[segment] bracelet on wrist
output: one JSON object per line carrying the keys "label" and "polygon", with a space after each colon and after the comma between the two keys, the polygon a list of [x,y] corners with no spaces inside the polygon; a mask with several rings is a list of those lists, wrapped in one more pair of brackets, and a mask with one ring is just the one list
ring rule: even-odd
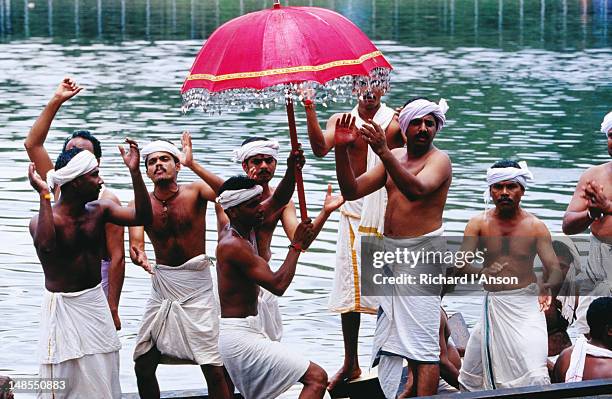
{"label": "bracelet on wrist", "polygon": [[293,249],[302,253],[307,251],[304,249],[298,244],[291,243],[288,247],[289,249]]}
{"label": "bracelet on wrist", "polygon": [[50,200],[49,201],[53,198],[52,197],[51,193],[48,192],[44,194],[41,194],[41,197],[46,200]]}
{"label": "bracelet on wrist", "polygon": [[602,217],[601,213],[599,216],[595,217],[593,217],[590,211],[590,209],[587,209],[587,215],[590,220],[594,221],[598,220],[602,218]]}
{"label": "bracelet on wrist", "polygon": [[309,99],[305,99],[304,101],[303,99],[303,105],[305,109],[313,109],[315,108],[315,104],[313,100]]}

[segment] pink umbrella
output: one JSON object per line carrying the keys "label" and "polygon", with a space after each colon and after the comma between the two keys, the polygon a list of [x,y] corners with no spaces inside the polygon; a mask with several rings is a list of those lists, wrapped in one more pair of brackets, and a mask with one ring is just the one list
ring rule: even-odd
{"label": "pink umbrella", "polygon": [[[284,102],[287,110],[292,149],[296,149],[298,144],[293,105],[294,101],[302,98],[301,92],[313,93],[323,103],[351,98],[354,90],[355,76],[364,76],[361,80],[365,86],[378,85],[388,88],[390,64],[362,31],[345,17],[333,11],[315,7],[281,7],[277,1],[272,8],[247,14],[229,21],[220,27],[208,38],[197,56],[181,90],[183,97],[183,111],[196,108],[212,113],[230,110],[243,110],[255,107],[265,107]],[[307,217],[302,175],[300,170],[296,170],[296,180],[302,220]]]}

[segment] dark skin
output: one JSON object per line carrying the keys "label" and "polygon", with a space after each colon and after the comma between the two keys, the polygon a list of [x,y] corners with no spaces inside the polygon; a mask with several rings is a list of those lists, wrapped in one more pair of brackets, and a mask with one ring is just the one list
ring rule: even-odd
{"label": "dark skin", "polygon": [[[360,323],[360,313],[356,312],[341,313],[343,336],[345,351],[343,367],[330,379],[329,390],[333,390],[337,384],[343,381],[358,378],[361,374],[358,358],[358,334]],[[336,125],[342,118],[344,114],[340,113],[335,114],[328,120],[325,131],[322,131],[318,121],[314,104],[305,106],[309,139],[314,154],[318,157],[324,157],[332,148],[336,147]],[[357,131],[353,124],[351,128],[354,139],[345,145],[347,157],[357,178],[366,172],[368,144]],[[384,94],[382,90],[376,88],[359,97],[358,110],[359,116],[364,120],[371,120],[381,107],[381,99]],[[399,148],[405,144],[405,138],[401,131],[397,118],[394,118],[386,128],[384,134],[387,142],[391,148]]]}
{"label": "dark skin", "polygon": [[[605,379],[612,378],[612,359],[596,357],[591,355],[586,355],[585,364],[583,372],[583,380]],[[552,373],[552,383],[558,383],[565,382],[566,374],[570,364],[571,356],[574,348],[573,346],[564,350],[558,358]],[[612,350],[612,326],[607,326],[600,332],[590,331],[591,337],[588,343],[605,349]]]}
{"label": "dark skin", "polygon": [[[52,121],[64,102],[69,100],[83,90],[72,78],[65,78],[56,90],[53,96],[32,127],[24,143],[29,159],[34,163],[37,171],[42,178],[46,179],[47,172],[53,169],[53,164],[44,146]],[[121,330],[121,323],[118,312],[119,302],[125,274],[124,233],[124,227],[108,223],[105,227],[105,245],[103,249],[103,258],[110,258],[109,277],[109,291],[108,300],[115,326],[117,330]],[[90,141],[80,137],[74,137],[67,143],[66,149],[77,147],[94,153],[93,145]],[[119,199],[109,190],[105,189],[100,199],[107,199],[121,206]],[[53,194],[56,200],[59,196],[59,191],[57,188]],[[97,163],[100,164],[100,158]]]}
{"label": "dark skin", "polygon": [[[452,170],[450,160],[447,155],[433,146],[433,140],[437,131],[436,120],[431,114],[411,121],[405,133],[407,141],[406,148],[389,149],[385,134],[380,127],[372,121],[357,132],[354,128],[355,120],[348,113],[336,122],[335,148],[337,176],[343,196],[348,200],[353,200],[367,195],[383,187],[387,188],[388,200],[385,216],[385,237],[417,237],[438,229],[442,224],[442,214],[452,177]],[[348,146],[357,139],[357,134],[370,146],[383,162],[372,170],[359,176],[355,171],[348,153]],[[409,365],[414,371],[417,395],[434,395],[437,391],[439,372],[439,365],[426,364],[409,361]],[[405,223],[406,215],[419,215],[412,223]]]}
{"label": "dark skin", "polygon": [[[145,163],[147,175],[154,183],[154,190],[149,195],[153,210],[153,222],[144,225],[130,228],[130,255],[133,262],[153,274],[152,266],[149,262],[144,249],[144,231],[148,235],[154,248],[157,263],[172,266],[179,266],[194,257],[205,253],[205,240],[206,224],[205,219],[207,203],[215,200],[215,193],[205,182],[201,181],[181,185],[177,184],[177,176],[181,166],[180,162],[167,152],[155,152],[148,156]],[[161,352],[154,346],[148,353],[136,359],[135,364],[139,394],[147,398],[160,397],[160,392],[155,373],[161,358]],[[233,389],[233,384],[223,366],[200,365],[212,398],[229,398]]]}
{"label": "dark skin", "polygon": [[497,183],[491,186],[490,191],[495,207],[472,218],[466,226],[461,251],[473,252],[479,249],[485,251],[485,260],[483,269],[477,269],[469,265],[460,270],[460,273],[468,273],[485,274],[498,277],[518,277],[518,284],[484,284],[486,291],[500,291],[518,289],[538,282],[532,266],[536,254],[540,257],[548,280],[540,283],[539,303],[542,311],[548,309],[552,300],[550,288],[556,288],[562,281],[562,275],[556,255],[553,249],[550,233],[543,222],[531,214],[521,209],[520,202],[525,190],[519,183],[510,180]]}
{"label": "dark skin", "polygon": [[[217,248],[217,255],[218,283],[222,317],[231,317],[242,318],[257,315],[257,305],[260,286],[279,296],[283,295],[294,277],[297,263],[301,251],[295,248],[290,248],[284,262],[277,272],[273,272],[264,258],[258,255],[245,237],[264,220],[264,209],[260,195],[226,211],[231,224],[219,230],[219,242]],[[322,398],[327,384],[327,376],[324,370],[311,361],[309,367],[304,375],[298,381],[305,385],[299,396],[300,399]],[[292,245],[298,248],[307,248],[315,237],[311,220],[305,220],[298,225],[293,236]]]}
{"label": "dark skin", "polygon": [[103,182],[99,175],[98,168],[62,186],[62,195],[54,206],[44,196],[50,196],[49,187],[36,172],[35,165],[30,164],[28,177],[32,186],[40,195],[40,213],[33,217],[30,223],[30,232],[34,240],[34,244],[45,273],[45,287],[52,292],[75,292],[94,287],[100,283],[100,263],[103,251],[97,243],[104,239],[105,222],[120,225],[135,225],[150,222],[152,215],[151,206],[142,177],[138,169],[139,155],[137,145],[133,140],[125,139],[130,146],[129,153],[120,147],[121,154],[131,174],[135,197],[135,208],[125,208],[107,200],[97,200]]}

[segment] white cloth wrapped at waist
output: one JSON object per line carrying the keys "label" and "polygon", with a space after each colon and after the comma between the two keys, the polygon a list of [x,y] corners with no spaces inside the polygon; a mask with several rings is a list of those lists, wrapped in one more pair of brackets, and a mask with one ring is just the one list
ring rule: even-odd
{"label": "white cloth wrapped at waist", "polygon": [[601,132],[605,134],[607,137],[608,132],[612,129],[612,112],[611,110],[604,118],[601,125]]}
{"label": "white cloth wrapped at waist", "polygon": [[52,170],[47,173],[46,181],[49,188],[52,192],[56,186],[60,187],[65,184],[79,177],[87,174],[94,170],[98,165],[97,160],[93,154],[86,150],[82,150],[73,157],[64,167],[57,170]]}
{"label": "white cloth wrapped at waist", "polygon": [[134,360],[145,354],[154,346],[162,353],[162,363],[181,363],[221,365],[217,344],[218,338],[218,320],[219,316],[218,305],[214,297],[210,268],[213,262],[205,255],[199,255],[176,267],[156,264],[152,278],[151,297],[147,303],[138,335],[134,355]]}
{"label": "white cloth wrapped at waist", "polygon": [[178,159],[180,158],[181,153],[175,145],[166,141],[162,140],[158,140],[151,142],[144,146],[140,151],[142,157],[146,162],[147,157],[151,154],[157,152],[165,152],[170,154],[174,157]]}
{"label": "white cloth wrapped at waist", "polygon": [[241,204],[259,195],[263,192],[263,188],[259,185],[255,185],[254,187],[248,189],[228,190],[223,191],[217,198],[216,200],[221,206],[224,210]]}
{"label": "white cloth wrapped at waist", "polygon": [[544,313],[539,309],[537,284],[533,283],[526,287],[509,291],[488,292],[483,301],[483,310],[481,319],[470,336],[466,349],[464,360],[460,371],[459,380],[462,390],[473,391],[487,389],[496,389],[549,384],[550,380],[547,367],[547,358],[548,338]]}
{"label": "white cloth wrapped at waist", "polygon": [[[407,284],[403,286],[393,285],[385,295],[379,297],[380,302],[379,315],[374,336],[372,363],[373,367],[380,362],[378,372],[381,385],[386,397],[395,397],[400,383],[402,368],[402,359],[420,362],[433,363],[439,362],[440,353],[439,338],[441,291],[441,286],[421,284]],[[396,250],[445,252],[445,247],[443,238],[444,226],[421,237],[401,239],[384,237],[385,252],[395,252]],[[421,273],[445,274],[446,268],[444,264],[429,263],[411,264],[396,263],[384,267],[394,276],[407,275],[416,276],[417,282]]]}
{"label": "white cloth wrapped at waist", "polygon": [[595,357],[612,359],[612,351],[607,349],[598,347],[587,342],[586,338],[581,335],[577,339],[572,351],[570,359],[570,363],[566,372],[565,378],[565,382],[579,382],[583,380],[583,375],[587,354]]}
{"label": "white cloth wrapped at waist", "polygon": [[445,115],[449,108],[445,99],[440,99],[438,104],[425,99],[417,99],[407,104],[402,110],[399,115],[399,123],[402,132],[406,132],[407,129],[411,120],[423,117],[432,113],[437,123],[437,131],[440,131],[446,123]]}
{"label": "white cloth wrapped at waist", "polygon": [[279,143],[275,140],[257,140],[248,143],[242,146],[237,149],[233,150],[233,162],[244,162],[249,158],[256,155],[267,155],[271,156],[276,160],[278,156]]}
{"label": "white cloth wrapped at waist", "polygon": [[290,348],[279,342],[269,340],[263,330],[262,320],[254,315],[244,318],[221,318],[220,323],[219,349],[226,369],[235,385],[245,399],[267,399],[276,398],[299,381],[308,369],[310,362],[296,353],[294,349]]}

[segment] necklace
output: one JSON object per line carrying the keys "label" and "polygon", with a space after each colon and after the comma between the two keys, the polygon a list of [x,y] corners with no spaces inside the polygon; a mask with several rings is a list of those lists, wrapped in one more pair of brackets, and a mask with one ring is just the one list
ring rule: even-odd
{"label": "necklace", "polygon": [[168,202],[172,200],[179,194],[180,190],[180,186],[178,186],[177,191],[173,192],[171,196],[163,200],[158,197],[157,196],[153,190],[153,195],[155,199],[161,203],[163,208],[162,209],[164,213],[167,213],[168,209]]}

